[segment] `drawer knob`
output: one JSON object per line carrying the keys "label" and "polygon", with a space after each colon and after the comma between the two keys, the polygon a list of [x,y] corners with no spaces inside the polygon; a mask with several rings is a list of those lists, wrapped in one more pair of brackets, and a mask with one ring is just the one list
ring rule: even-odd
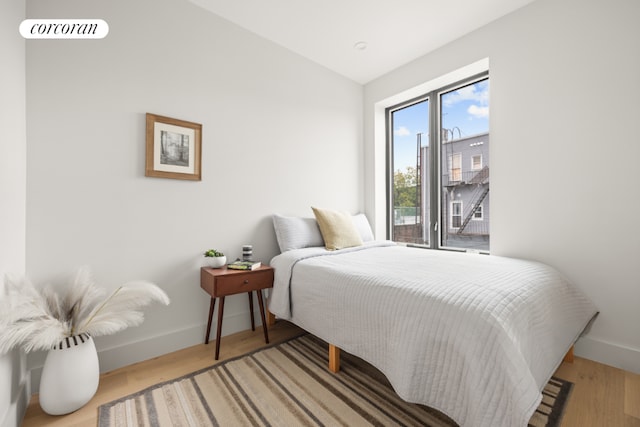
{"label": "drawer knob", "polygon": [[249,280],[247,279],[245,279],[244,282],[245,285],[249,283]]}

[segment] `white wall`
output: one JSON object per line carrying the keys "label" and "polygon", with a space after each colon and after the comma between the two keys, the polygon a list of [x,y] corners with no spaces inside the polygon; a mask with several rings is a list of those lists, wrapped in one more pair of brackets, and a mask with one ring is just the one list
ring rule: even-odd
{"label": "white wall", "polygon": [[[0,3],[0,56],[2,63],[0,78],[0,127],[2,134],[0,141],[0,279],[0,299],[4,293],[4,277],[7,273],[23,274],[25,270],[26,154],[25,68],[25,42],[18,32],[18,26],[25,16],[25,0],[16,0]],[[19,425],[29,399],[28,375],[26,369],[26,360],[25,355],[15,351],[6,355],[0,355],[0,426],[6,427]]]}
{"label": "white wall", "polygon": [[[149,279],[163,288],[173,301],[169,307],[150,306],[144,324],[111,336],[96,338],[102,371],[203,342],[208,310],[208,295],[198,287],[202,251],[213,247],[233,258],[240,256],[242,244],[253,244],[255,257],[267,262],[278,252],[270,214],[312,215],[311,204],[358,212],[364,204],[362,129],[362,86],[258,37],[183,0],[56,0],[29,0],[27,10],[28,18],[101,18],[109,24],[110,32],[104,40],[28,40],[27,45],[28,197],[27,214],[27,273],[36,282],[63,282],[78,265],[92,265],[98,282],[110,288],[132,279]],[[144,177],[145,115],[146,111],[203,124],[202,182],[195,182]],[[227,298],[223,335],[250,328],[246,295]],[[34,390],[44,355],[37,354],[28,358],[34,374]]]}
{"label": "white wall", "polygon": [[590,333],[578,343],[576,350],[579,355],[640,373],[640,285],[640,240],[636,213],[640,211],[637,162],[640,157],[637,123],[640,116],[640,52],[638,48],[640,5],[636,0],[588,1],[569,0],[565,1],[538,0],[528,6],[488,25],[365,86],[364,115],[366,208],[368,215],[376,217],[376,228],[379,234],[385,229],[380,214],[384,207],[384,170],[379,167],[384,146],[380,117],[388,98],[484,58],[489,58],[491,85],[491,253],[534,259],[553,265],[567,275],[594,300],[601,312]]}

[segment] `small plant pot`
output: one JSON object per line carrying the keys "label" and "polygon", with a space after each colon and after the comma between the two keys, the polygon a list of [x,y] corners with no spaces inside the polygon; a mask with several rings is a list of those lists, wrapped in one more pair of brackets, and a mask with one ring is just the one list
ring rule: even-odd
{"label": "small plant pot", "polygon": [[207,263],[209,267],[214,268],[220,268],[226,265],[226,256],[223,256],[219,257],[207,257]]}

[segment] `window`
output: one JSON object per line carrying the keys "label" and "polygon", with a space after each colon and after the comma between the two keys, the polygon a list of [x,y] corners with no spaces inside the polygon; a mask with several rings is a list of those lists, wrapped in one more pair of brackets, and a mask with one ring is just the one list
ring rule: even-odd
{"label": "window", "polygon": [[480,170],[482,167],[482,155],[480,154],[476,154],[478,155],[473,155],[471,159],[471,169],[474,170]]}
{"label": "window", "polygon": [[483,213],[482,215],[483,210],[483,206],[481,204],[477,206],[475,211],[473,215],[473,220],[482,220],[483,218]]}
{"label": "window", "polygon": [[387,109],[387,128],[388,142],[387,159],[389,238],[395,241],[427,246],[431,248],[464,250],[469,249],[488,251],[490,247],[489,212],[489,85],[488,73],[483,73]]}
{"label": "window", "polygon": [[452,229],[457,229],[461,226],[462,222],[462,201],[452,201],[451,204],[451,219],[449,223]]}
{"label": "window", "polygon": [[455,153],[449,156],[449,181],[457,182],[462,180],[462,157],[461,153]]}

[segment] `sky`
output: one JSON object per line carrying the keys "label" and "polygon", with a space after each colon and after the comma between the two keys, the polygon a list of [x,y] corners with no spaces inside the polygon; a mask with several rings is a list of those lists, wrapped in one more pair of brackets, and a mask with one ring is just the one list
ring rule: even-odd
{"label": "sky", "polygon": [[[442,126],[453,133],[453,139],[489,132],[489,80],[485,79],[475,83],[441,95],[442,111]],[[417,134],[422,133],[422,146],[428,145],[428,118],[430,102],[426,100],[394,112],[393,116],[394,170],[405,171],[407,166],[415,166],[416,162],[417,140]]]}

